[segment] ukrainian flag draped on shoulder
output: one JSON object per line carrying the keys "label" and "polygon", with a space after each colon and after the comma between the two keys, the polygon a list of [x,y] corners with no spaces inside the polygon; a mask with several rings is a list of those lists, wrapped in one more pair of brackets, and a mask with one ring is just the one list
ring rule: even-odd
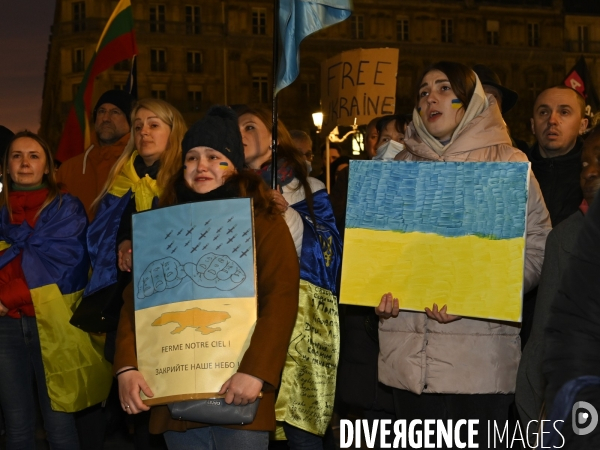
{"label": "ukrainian flag draped on shoulder", "polygon": [[[291,206],[302,218],[304,230],[300,263],[300,289],[298,315],[289,346],[276,405],[276,417],[279,422],[285,422],[314,434],[324,435],[332,416],[335,393],[335,384],[339,352],[339,327],[336,282],[341,262],[341,240],[335,224],[335,220],[327,192],[323,189],[313,193],[313,208],[317,223],[313,223],[306,200],[297,203]],[[275,438],[283,438],[282,429],[278,428]]]}
{"label": "ukrainian flag draped on shoulder", "polygon": [[117,176],[113,185],[101,201],[94,220],[90,225],[87,237],[88,247],[93,270],[92,276],[84,294],[86,297],[112,284],[117,282],[117,265],[116,242],[118,229],[124,212],[133,194],[136,205],[136,211],[140,212],[151,209],[154,199],[160,195],[161,191],[158,186],[156,180],[147,175],[140,179],[133,164],[139,152],[134,151]]}
{"label": "ukrainian flag draped on shoulder", "polygon": [[280,0],[279,19],[279,25],[282,48],[279,62],[276,86],[276,93],[291,84],[297,77],[299,73],[299,49],[301,41],[309,35],[327,27],[338,23],[350,17],[353,7],[352,0]]}
{"label": "ukrainian flag draped on shoulder", "polygon": [[18,255],[22,254],[22,267],[32,298],[40,340],[45,376],[52,409],[64,412],[73,412],[101,402],[107,398],[112,382],[111,367],[103,358],[104,339],[84,332],[70,325],[69,321],[82,296],[87,280],[89,261],[85,241],[87,226],[87,217],[81,201],[68,194],[64,194],[59,198],[54,199],[41,213],[33,230],[25,220],[19,225],[11,224],[7,208],[3,208],[0,214],[0,246],[8,248],[0,258],[1,269]]}

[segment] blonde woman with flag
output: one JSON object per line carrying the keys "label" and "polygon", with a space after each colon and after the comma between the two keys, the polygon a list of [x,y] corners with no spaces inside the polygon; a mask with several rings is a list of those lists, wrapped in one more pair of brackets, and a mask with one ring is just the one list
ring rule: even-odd
{"label": "blonde woman with flag", "polygon": [[132,266],[131,243],[131,213],[150,209],[154,200],[160,195],[169,178],[179,169],[181,154],[181,142],[187,128],[180,112],[167,102],[157,99],[144,99],[139,101],[132,111],[132,128],[129,142],[111,170],[104,188],[92,206],[97,210],[95,219],[90,226],[88,240],[93,271],[92,277],[84,295],[89,296],[102,294],[117,282],[118,269],[122,272],[130,272]]}
{"label": "blonde woman with flag", "polygon": [[[132,263],[131,244],[131,217],[134,212],[148,210],[161,193],[170,177],[180,169],[181,151],[181,142],[187,128],[180,112],[164,100],[147,98],[139,101],[132,111],[131,120],[131,136],[123,152],[111,170],[103,189],[92,205],[96,217],[89,227],[87,238],[93,273],[76,316],[84,307],[92,309],[90,323],[81,327],[89,331],[105,331],[107,335],[104,353],[107,360],[113,362],[117,326],[122,303],[122,291],[129,282]],[[149,443],[147,416],[136,421],[135,448],[147,448]],[[95,415],[87,419],[93,423]],[[101,305],[102,311],[94,305]]]}

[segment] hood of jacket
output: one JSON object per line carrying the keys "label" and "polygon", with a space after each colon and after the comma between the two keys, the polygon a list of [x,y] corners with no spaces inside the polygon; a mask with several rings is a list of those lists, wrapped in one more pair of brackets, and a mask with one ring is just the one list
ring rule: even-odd
{"label": "hood of jacket", "polygon": [[[422,140],[412,122],[408,125],[405,139],[406,151],[420,159],[433,160],[433,161],[440,160],[454,159],[459,155],[463,153],[468,153],[474,150],[501,144],[512,146],[511,141],[506,124],[503,119],[496,101],[492,95],[488,94],[487,97],[489,105],[484,111],[468,123],[445,149],[444,153],[440,156]],[[405,159],[401,153],[397,159]]]}

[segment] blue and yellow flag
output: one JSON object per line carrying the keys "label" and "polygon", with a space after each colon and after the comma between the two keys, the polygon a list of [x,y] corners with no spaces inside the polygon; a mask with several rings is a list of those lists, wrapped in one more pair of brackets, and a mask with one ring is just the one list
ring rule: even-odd
{"label": "blue and yellow flag", "polygon": [[[318,220],[317,224],[313,223],[305,200],[291,206],[301,215],[304,227],[300,267],[300,288],[298,312],[288,351],[276,404],[276,419],[317,435],[324,435],[332,416],[339,354],[339,326],[336,282],[341,260],[341,242],[327,193],[324,189],[313,193],[313,211]],[[284,439],[283,428],[277,427],[276,439]]]}
{"label": "blue and yellow flag", "polygon": [[301,41],[309,35],[327,27],[338,23],[350,17],[353,8],[352,0],[317,0],[313,1],[301,0],[280,0],[279,19],[279,25],[282,48],[280,54],[276,87],[276,93],[291,84],[297,77],[299,73],[299,48]]}
{"label": "blue and yellow flag", "polygon": [[69,321],[82,296],[87,280],[89,261],[85,241],[87,226],[87,217],[81,201],[68,194],[64,194],[44,208],[33,230],[25,220],[21,225],[10,224],[7,208],[3,208],[1,215],[0,241],[7,249],[0,258],[0,268],[22,253],[22,267],[33,301],[40,340],[45,376],[52,409],[64,412],[73,412],[101,402],[107,398],[112,382],[111,367],[103,357],[104,339],[87,333],[71,325]]}
{"label": "blue and yellow flag", "polygon": [[88,296],[100,290],[117,282],[117,235],[123,215],[133,195],[135,196],[136,208],[138,212],[151,209],[153,201],[160,195],[160,191],[155,180],[148,176],[140,178],[135,171],[134,161],[138,154],[135,150],[129,160],[123,167],[110,190],[101,201],[94,220],[90,225],[87,235],[87,242],[93,271],[92,276],[85,290],[84,296]]}
{"label": "blue and yellow flag", "polygon": [[529,178],[529,163],[511,162],[443,162],[351,161],[341,289],[341,303],[377,307],[383,294],[391,291],[399,300],[401,309],[423,312],[425,307],[447,305],[448,314],[520,322],[523,279],[527,205]]}

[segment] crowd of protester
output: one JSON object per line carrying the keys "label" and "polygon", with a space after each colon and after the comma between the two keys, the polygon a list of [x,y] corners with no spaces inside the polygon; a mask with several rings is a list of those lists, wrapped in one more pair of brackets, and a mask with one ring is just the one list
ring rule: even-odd
{"label": "crowd of protester", "polygon": [[[35,449],[35,415],[40,409],[47,439],[53,449],[102,449],[111,418],[119,412],[131,420],[136,449],[151,448],[154,434],[163,435],[168,448],[268,448],[276,414],[297,392],[291,387],[278,399],[279,383],[285,383],[291,333],[301,332],[305,323],[296,319],[318,304],[306,291],[304,281],[317,279],[338,295],[351,159],[340,145],[331,143],[327,162],[324,145],[319,152],[306,131],[287,129],[283,119],[278,126],[276,189],[271,188],[272,157],[271,112],[251,105],[215,106],[188,130],[181,114],[168,102],[150,98],[137,101],[121,90],[103,92],[93,109],[92,145],[56,169],[51,150],[41,137],[27,131],[13,132],[0,126],[2,176],[0,246],[0,405],[7,449]],[[416,419],[520,421],[532,438],[537,431],[526,424],[549,415],[556,397],[562,406],[561,387],[574,378],[598,374],[598,259],[592,238],[600,225],[592,203],[600,184],[600,132],[589,124],[582,95],[563,85],[550,87],[537,95],[530,125],[536,140],[531,147],[510,133],[503,118],[518,102],[518,94],[502,85],[497,75],[487,67],[440,61],[424,70],[414,94],[415,109],[373,119],[365,128],[363,159],[387,161],[478,161],[531,162],[527,207],[522,323],[499,322],[448,315],[446,305],[433,303],[422,312],[403,311],[393,293],[378,292],[382,302],[375,308],[339,305],[339,335],[331,334],[331,346],[340,345],[339,364],[326,377],[336,402],[319,406],[331,424],[322,434],[281,420],[290,449],[335,448],[332,430],[339,419]],[[152,397],[152,388],[137,369],[132,284],[132,217],[136,212],[190,202],[243,197],[253,198],[259,319],[238,371],[220,389],[228,403],[247,404],[262,396],[255,421],[243,426],[216,426],[172,419],[166,406],[147,407],[139,393]],[[108,303],[117,311],[114,324],[101,335],[87,333],[69,323],[77,301]],[[567,440],[574,448],[593,448],[594,433],[580,447],[571,434]],[[323,168],[319,176],[310,176],[318,152]],[[78,363],[78,354],[94,361],[93,370]],[[586,383],[578,398],[597,398]],[[486,448],[487,436],[482,433],[479,448]]]}

